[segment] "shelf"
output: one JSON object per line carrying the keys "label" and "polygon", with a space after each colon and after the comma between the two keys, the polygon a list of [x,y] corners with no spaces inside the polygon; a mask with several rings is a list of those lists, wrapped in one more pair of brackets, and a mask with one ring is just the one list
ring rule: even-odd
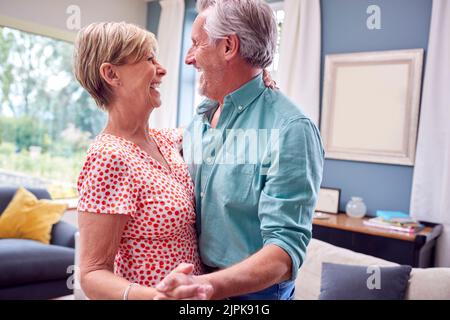
{"label": "shelf", "polygon": [[313,219],[313,225],[317,225],[327,227],[343,230],[361,233],[390,238],[402,240],[415,242],[417,237],[422,237],[429,238],[433,233],[433,227],[427,226],[423,229],[417,233],[408,233],[397,231],[389,230],[385,230],[380,228],[364,225],[363,221],[372,218],[370,217],[358,218],[354,218],[348,217],[345,213],[335,214],[328,214],[329,218],[327,219]]}

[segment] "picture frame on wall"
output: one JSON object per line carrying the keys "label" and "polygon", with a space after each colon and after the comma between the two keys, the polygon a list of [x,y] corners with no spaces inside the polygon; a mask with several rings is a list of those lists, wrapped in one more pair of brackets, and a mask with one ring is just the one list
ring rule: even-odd
{"label": "picture frame on wall", "polygon": [[423,57],[423,49],[401,50],[349,53],[327,55],[325,59],[324,84],[322,103],[321,131],[327,158],[334,159],[403,165],[414,165],[418,127]]}
{"label": "picture frame on wall", "polygon": [[340,197],[341,191],[340,189],[336,188],[321,187],[319,193],[318,199],[315,211],[319,213],[338,214],[339,212]]}

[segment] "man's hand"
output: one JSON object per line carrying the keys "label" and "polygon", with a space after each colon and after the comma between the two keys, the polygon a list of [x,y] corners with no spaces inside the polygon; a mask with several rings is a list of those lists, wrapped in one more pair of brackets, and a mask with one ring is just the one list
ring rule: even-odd
{"label": "man's hand", "polygon": [[277,86],[276,81],[272,79],[269,71],[266,70],[268,69],[263,69],[263,80],[266,87],[273,89],[279,89]]}
{"label": "man's hand", "polygon": [[159,292],[154,298],[154,300],[203,300],[210,299],[213,293],[213,289],[212,285],[205,281],[201,281],[200,277],[192,275],[193,268],[193,264],[184,264],[182,263],[168,275],[156,286],[156,290]]}

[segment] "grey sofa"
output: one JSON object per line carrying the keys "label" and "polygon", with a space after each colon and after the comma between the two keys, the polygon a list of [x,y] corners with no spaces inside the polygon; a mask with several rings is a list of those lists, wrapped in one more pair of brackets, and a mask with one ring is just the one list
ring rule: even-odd
{"label": "grey sofa", "polygon": [[[299,272],[296,282],[295,300],[316,300],[320,297],[322,263],[327,262],[332,263],[354,265],[362,265],[395,266],[399,264],[371,256],[359,253],[346,249],[338,247],[316,239],[312,239],[308,246],[306,258]],[[450,268],[413,268],[411,273],[405,298],[407,300],[450,300]]]}
{"label": "grey sofa", "polygon": [[[62,220],[52,227],[50,246],[37,241],[22,239],[0,239],[0,299],[49,299],[72,294],[73,290],[68,285],[73,270],[69,267],[74,265],[75,245],[74,235],[78,229]],[[0,187],[0,216],[12,199],[17,189],[10,187]],[[50,195],[47,190],[27,188],[39,199],[51,199]]]}

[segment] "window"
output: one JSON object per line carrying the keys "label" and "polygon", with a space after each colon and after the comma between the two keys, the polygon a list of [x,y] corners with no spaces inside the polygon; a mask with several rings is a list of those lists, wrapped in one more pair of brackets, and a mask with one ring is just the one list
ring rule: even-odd
{"label": "window", "polygon": [[107,117],[96,107],[95,103],[72,75],[72,64],[73,44],[0,26],[0,185],[7,186],[43,187],[48,189],[54,199],[77,197],[76,181],[84,161],[87,148],[93,137],[101,131]]}
{"label": "window", "polygon": [[278,34],[277,41],[276,51],[275,52],[273,62],[267,69],[271,72],[271,76],[275,79],[277,78],[277,74],[279,63],[279,57],[280,57],[279,53],[281,38],[282,28],[285,16],[285,13],[283,9],[283,2],[275,2],[270,4],[271,7],[274,12],[276,18]]}
{"label": "window", "polygon": [[[275,15],[277,23],[278,34],[276,51],[275,52],[273,62],[267,69],[270,72],[273,79],[277,79],[277,73],[279,62],[279,49],[280,45],[282,28],[284,20],[285,14],[283,7],[283,1],[278,2],[270,3],[270,5]],[[203,98],[199,93],[199,74],[197,71],[196,76],[195,90],[194,103],[194,110],[202,102]]]}

